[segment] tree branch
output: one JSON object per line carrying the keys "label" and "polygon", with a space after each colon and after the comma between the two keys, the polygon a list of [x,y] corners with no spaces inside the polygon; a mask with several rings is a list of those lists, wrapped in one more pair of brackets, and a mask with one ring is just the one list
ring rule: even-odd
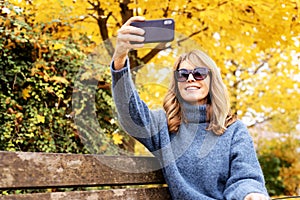
{"label": "tree branch", "polygon": [[186,37],[182,39],[177,41],[178,44],[181,45],[179,44],[185,41],[198,34],[204,31],[208,30],[208,27],[207,27],[203,28],[203,29],[193,33]]}
{"label": "tree branch", "polygon": [[121,0],[119,5],[121,9],[122,23],[123,24],[131,17],[133,16],[133,10],[132,10],[128,8],[128,4],[130,3],[130,0],[123,0],[122,2]]}
{"label": "tree branch", "polygon": [[160,53],[159,52],[168,48],[170,48],[170,46],[168,47],[165,45],[168,43],[160,43],[155,47],[147,54],[141,59],[142,63],[147,63],[156,55],[158,54],[156,53]]}
{"label": "tree branch", "polygon": [[167,18],[168,17],[169,5],[169,4],[171,0],[167,0],[169,1],[166,3],[168,3],[166,8],[164,8],[166,9],[162,8],[164,15],[163,13],[163,17]]}

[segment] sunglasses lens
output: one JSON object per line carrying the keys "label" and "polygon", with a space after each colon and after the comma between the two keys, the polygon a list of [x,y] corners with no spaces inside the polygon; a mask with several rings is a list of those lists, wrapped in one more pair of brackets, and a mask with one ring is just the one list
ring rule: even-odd
{"label": "sunglasses lens", "polygon": [[191,74],[192,74],[195,80],[204,80],[207,76],[209,72],[210,71],[206,68],[197,68],[193,70],[182,69],[175,71],[175,77],[178,82],[185,82],[188,78],[190,73]]}
{"label": "sunglasses lens", "polygon": [[175,72],[175,76],[177,81],[182,82],[186,81],[188,78],[189,74],[187,70],[179,70]]}
{"label": "sunglasses lens", "polygon": [[194,73],[192,73],[195,79],[198,80],[203,80],[207,77],[208,73],[208,69],[206,68],[197,68],[192,72]]}

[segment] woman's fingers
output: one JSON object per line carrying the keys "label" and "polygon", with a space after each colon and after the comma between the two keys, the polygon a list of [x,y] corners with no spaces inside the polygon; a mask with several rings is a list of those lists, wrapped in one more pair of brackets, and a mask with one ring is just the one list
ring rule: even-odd
{"label": "woman's fingers", "polygon": [[143,29],[132,26],[130,24],[135,21],[144,21],[145,19],[144,17],[140,16],[134,16],[136,17],[132,17],[118,30],[116,47],[115,50],[113,58],[115,62],[116,68],[122,67],[126,57],[130,49],[140,48],[144,46],[143,41],[144,41],[144,37],[142,36],[146,33]]}
{"label": "woman's fingers", "polygon": [[125,26],[124,24],[118,31],[118,34],[131,34],[142,35],[144,34],[144,30],[140,28],[128,25]]}
{"label": "woman's fingers", "polygon": [[118,38],[121,41],[128,43],[132,41],[133,42],[143,42],[144,38],[143,36],[145,33],[145,31],[143,29],[135,27],[130,25],[132,22],[140,21],[144,21],[145,19],[144,17],[140,16],[133,16],[135,17],[131,17],[118,31]]}
{"label": "woman's fingers", "polygon": [[[139,48],[143,47],[143,44],[140,43],[144,41],[144,39],[143,34],[144,36],[145,32],[143,29],[135,27],[130,25],[133,21],[143,21],[144,19],[145,18],[140,16],[136,16],[131,18],[118,30],[117,38],[116,51],[117,55],[115,56],[127,54],[129,50],[135,48]],[[136,44],[136,42],[138,43],[140,44]]]}
{"label": "woman's fingers", "polygon": [[118,40],[121,42],[128,43],[126,44],[131,44],[133,42],[142,42],[144,41],[144,37],[142,36],[130,34],[121,34],[118,36]]}
{"label": "woman's fingers", "polygon": [[143,29],[135,27],[128,25],[123,25],[120,30],[119,28],[118,35],[118,39],[122,40],[123,41],[129,41],[142,42],[144,39],[143,34],[144,36],[145,32]]}

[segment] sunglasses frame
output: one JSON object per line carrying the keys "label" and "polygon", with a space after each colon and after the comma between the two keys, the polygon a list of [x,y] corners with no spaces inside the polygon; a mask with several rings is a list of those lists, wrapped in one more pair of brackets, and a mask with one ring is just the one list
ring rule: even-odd
{"label": "sunglasses frame", "polygon": [[[194,79],[197,80],[202,80],[206,79],[208,75],[211,75],[211,70],[206,67],[196,67],[196,68],[192,70],[184,69],[178,69],[174,71],[174,76],[176,81],[177,80],[179,82],[186,82],[188,79],[190,74],[192,74]],[[180,71],[184,71],[186,72],[183,77],[185,78],[185,80],[181,80],[178,78],[179,74]],[[202,75],[201,76],[201,78],[200,78],[194,75],[197,73],[198,73]],[[197,72],[197,70],[198,70],[200,69],[201,69],[201,73],[199,71]],[[202,73],[205,72],[205,74]]]}

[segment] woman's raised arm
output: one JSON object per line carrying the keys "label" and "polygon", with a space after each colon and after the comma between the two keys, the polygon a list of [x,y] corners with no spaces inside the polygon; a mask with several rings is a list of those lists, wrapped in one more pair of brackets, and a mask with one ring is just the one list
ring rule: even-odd
{"label": "woman's raised arm", "polygon": [[143,44],[133,44],[130,42],[143,42],[144,40],[144,31],[143,29],[132,26],[130,24],[135,21],[144,21],[145,19],[144,17],[140,16],[136,16],[131,18],[118,30],[117,41],[114,54],[113,57],[114,65],[114,69],[117,70],[121,69],[124,65],[129,51],[131,49],[139,48],[143,47]]}

